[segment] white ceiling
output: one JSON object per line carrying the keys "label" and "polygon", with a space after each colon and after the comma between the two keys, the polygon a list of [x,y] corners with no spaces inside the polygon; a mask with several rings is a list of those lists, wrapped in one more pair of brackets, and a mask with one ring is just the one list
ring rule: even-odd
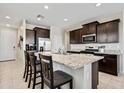
{"label": "white ceiling", "polygon": [[[13,27],[17,27],[19,24],[21,19],[26,19],[27,21],[27,23],[38,25],[50,26],[53,25],[61,27],[66,28],[71,25],[87,19],[98,16],[105,14],[109,14],[119,12],[123,10],[124,8],[124,3],[122,4],[103,4],[99,7],[97,7],[96,8],[95,3],[86,4],[82,3],[68,4],[64,3],[59,4],[59,3],[54,4],[54,3],[49,4],[29,3],[23,4],[25,3],[20,4],[14,3],[16,4],[2,4],[1,2],[0,7],[0,25],[4,25],[8,23]],[[38,14],[40,14],[44,16],[46,18],[39,21],[36,20],[36,18]],[[49,7],[49,9],[48,10],[44,9],[44,5],[48,5]],[[11,18],[10,20],[3,18],[6,16],[10,16]],[[69,21],[67,22],[64,21],[64,18],[68,18]]]}

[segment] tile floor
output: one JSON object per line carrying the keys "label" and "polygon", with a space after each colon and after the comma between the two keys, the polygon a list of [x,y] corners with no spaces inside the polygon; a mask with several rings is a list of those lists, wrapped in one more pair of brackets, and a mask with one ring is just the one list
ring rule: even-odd
{"label": "tile floor", "polygon": [[[25,83],[23,77],[22,79],[23,73],[23,63],[21,63],[14,61],[10,61],[8,62],[0,62],[0,89],[26,89],[27,87],[27,83]],[[124,76],[115,76],[103,73],[100,72],[99,75],[99,79],[100,77],[98,88],[101,89],[124,89]],[[40,88],[40,86],[35,87],[38,88]]]}

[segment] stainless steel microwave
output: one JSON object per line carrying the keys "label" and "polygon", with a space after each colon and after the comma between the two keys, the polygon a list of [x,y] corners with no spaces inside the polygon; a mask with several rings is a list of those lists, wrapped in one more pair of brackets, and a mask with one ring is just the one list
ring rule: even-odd
{"label": "stainless steel microwave", "polygon": [[96,34],[90,34],[88,35],[83,35],[82,38],[82,43],[89,43],[96,42]]}

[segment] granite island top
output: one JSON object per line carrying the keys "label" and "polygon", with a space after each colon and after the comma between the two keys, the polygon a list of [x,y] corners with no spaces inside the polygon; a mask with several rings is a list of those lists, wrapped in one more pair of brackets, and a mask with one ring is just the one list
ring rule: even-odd
{"label": "granite island top", "polygon": [[104,58],[103,56],[97,56],[90,54],[58,54],[47,52],[40,52],[40,54],[47,55],[51,55],[52,56],[52,60],[57,63],[64,65],[71,68],[72,69],[78,69],[83,67],[88,64],[95,62]]}

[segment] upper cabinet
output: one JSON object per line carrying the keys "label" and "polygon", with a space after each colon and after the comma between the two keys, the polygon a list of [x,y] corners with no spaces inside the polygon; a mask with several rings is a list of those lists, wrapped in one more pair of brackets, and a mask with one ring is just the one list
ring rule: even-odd
{"label": "upper cabinet", "polygon": [[82,35],[83,35],[96,34],[97,28],[97,24],[98,26],[99,22],[95,21],[93,22],[92,22],[82,25],[83,27],[83,31],[82,29],[83,33]]}
{"label": "upper cabinet", "polygon": [[34,38],[35,36],[34,31],[30,29],[26,29],[26,44],[30,44],[31,42],[31,44],[35,42]]}
{"label": "upper cabinet", "polygon": [[37,39],[38,38],[40,37],[41,38],[50,38],[50,31],[51,30],[42,28],[36,27],[32,30],[34,30],[36,34]]}
{"label": "upper cabinet", "polygon": [[100,43],[118,43],[119,39],[119,21],[121,20],[118,19],[116,20],[111,21],[103,23],[102,23],[97,26],[97,42]]}
{"label": "upper cabinet", "polygon": [[83,25],[83,28],[78,29],[71,31],[70,32],[70,43],[73,44],[81,44],[82,42],[82,37],[83,35],[96,34],[96,30],[98,30],[96,28],[98,23],[99,22],[96,21],[86,24]]}
{"label": "upper cabinet", "polygon": [[81,36],[80,35],[82,28],[81,29],[77,29],[72,31],[70,31],[70,43],[73,44],[77,44],[81,43]]}
{"label": "upper cabinet", "polygon": [[113,20],[108,22],[100,23],[96,21],[89,23],[83,25],[83,28],[74,30],[72,31],[70,31],[70,43],[73,44],[81,44],[82,42],[82,36],[85,35],[96,34],[96,43],[118,43],[119,41],[119,21],[121,20],[117,19],[115,20]]}
{"label": "upper cabinet", "polygon": [[97,28],[97,42],[100,43],[106,43],[107,41],[107,33],[105,32],[107,32],[105,28],[106,26],[106,24],[100,24]]}

